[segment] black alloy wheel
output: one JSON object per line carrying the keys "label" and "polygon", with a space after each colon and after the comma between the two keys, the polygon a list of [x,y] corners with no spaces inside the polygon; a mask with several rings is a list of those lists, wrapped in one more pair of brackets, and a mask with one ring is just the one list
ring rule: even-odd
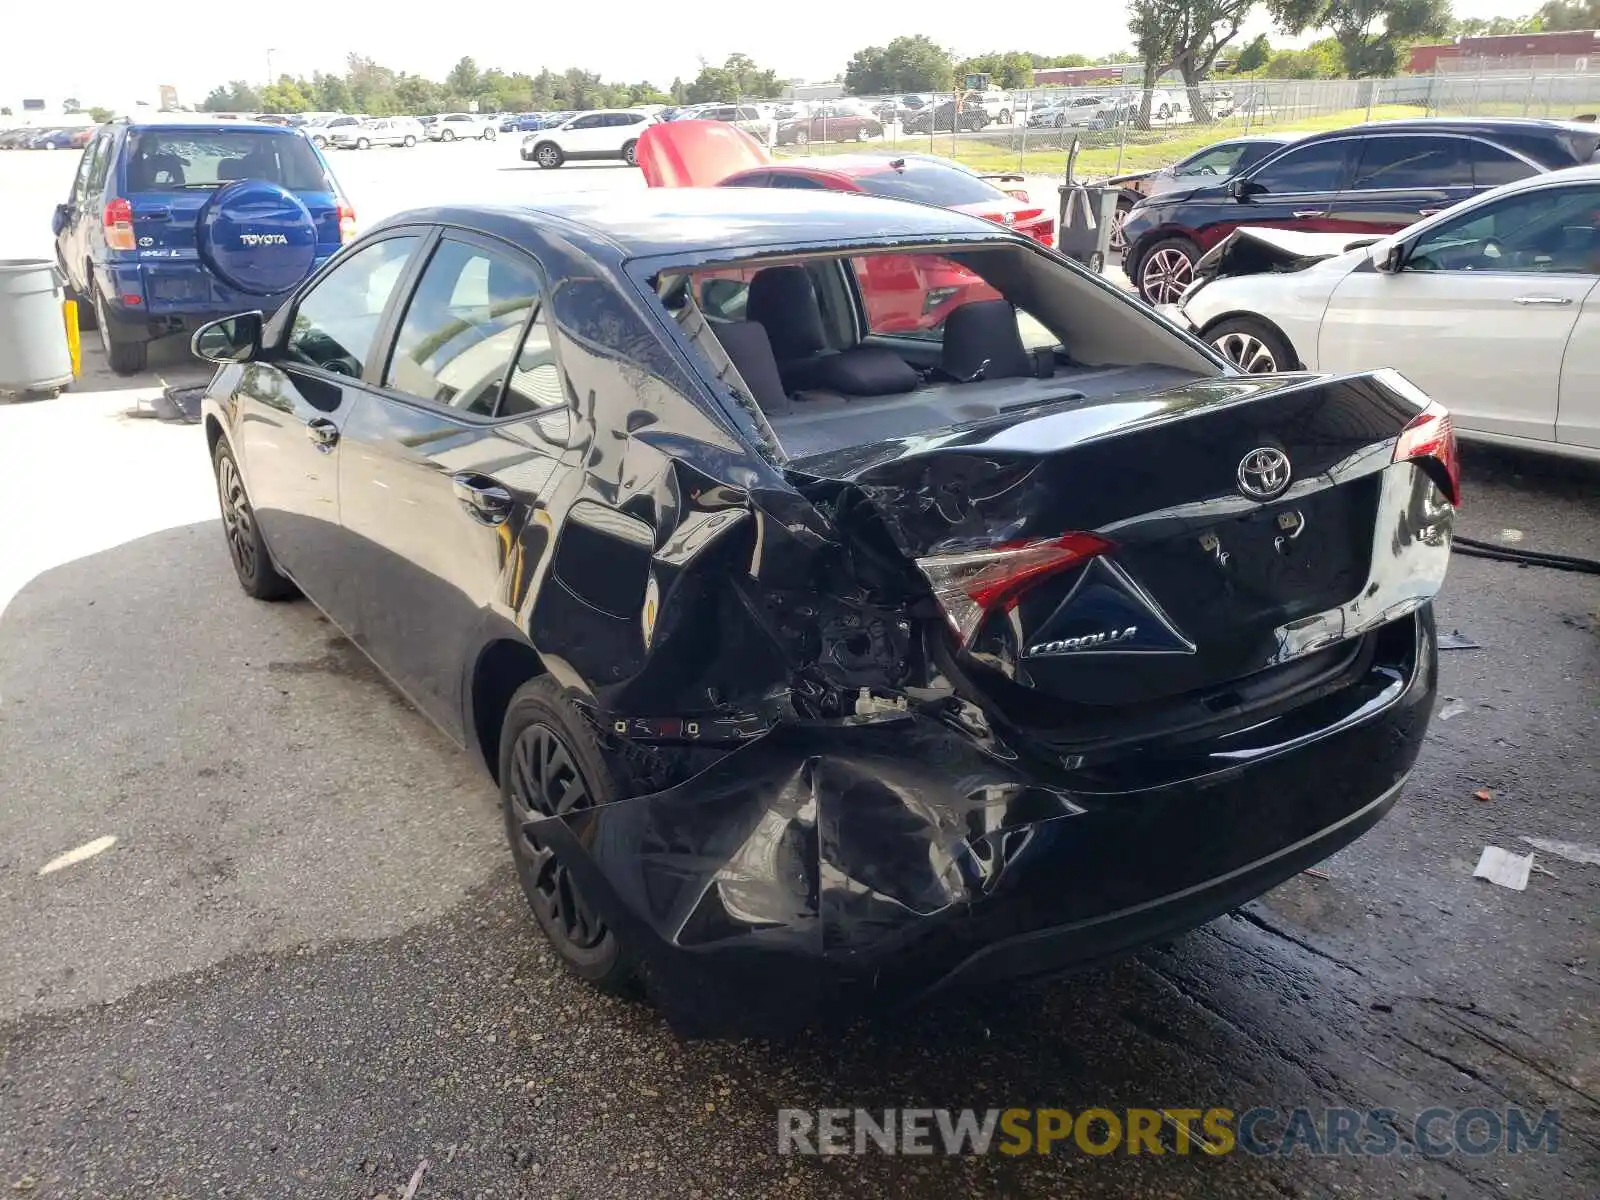
{"label": "black alloy wheel", "polygon": [[616,935],[594,909],[561,853],[540,832],[540,825],[553,819],[567,820],[614,798],[612,785],[597,743],[580,715],[550,679],[540,677],[519,690],[508,708],[501,741],[501,790],[506,828],[520,883],[535,919],[554,950],[576,974],[605,991],[623,991],[634,979],[633,961]]}
{"label": "black alloy wheel", "polygon": [[254,599],[279,600],[295,596],[297,588],[277,570],[264,543],[238,467],[226,442],[220,440],[213,456],[225,541],[241,588]]}

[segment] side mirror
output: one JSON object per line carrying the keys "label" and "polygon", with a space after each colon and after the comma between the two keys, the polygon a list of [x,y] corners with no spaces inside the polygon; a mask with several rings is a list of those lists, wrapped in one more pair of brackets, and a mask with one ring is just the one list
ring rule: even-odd
{"label": "side mirror", "polygon": [[1404,243],[1384,240],[1373,244],[1369,249],[1369,258],[1374,268],[1383,273],[1398,273],[1404,261],[1405,251]]}
{"label": "side mirror", "polygon": [[1243,201],[1266,190],[1245,178],[1234,178],[1229,184],[1228,189],[1231,196],[1236,200]]}
{"label": "side mirror", "polygon": [[250,362],[258,358],[262,348],[263,314],[259,311],[253,311],[210,322],[197,329],[191,340],[191,351],[198,359],[222,365]]}
{"label": "side mirror", "polygon": [[59,236],[66,227],[70,219],[72,209],[70,204],[63,203],[55,206],[53,213],[51,225],[53,235]]}

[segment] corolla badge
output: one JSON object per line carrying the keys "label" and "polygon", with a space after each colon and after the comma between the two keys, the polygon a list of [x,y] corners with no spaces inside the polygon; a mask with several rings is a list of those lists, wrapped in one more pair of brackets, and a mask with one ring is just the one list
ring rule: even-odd
{"label": "corolla badge", "polygon": [[1273,447],[1258,447],[1245,455],[1238,466],[1237,479],[1239,490],[1247,498],[1260,501],[1271,500],[1282,494],[1289,487],[1292,471],[1290,461],[1285,453]]}
{"label": "corolla badge", "polygon": [[1107,646],[1134,638],[1138,631],[1138,626],[1129,626],[1118,630],[1092,633],[1081,636],[1039,643],[1028,648],[1024,657],[1038,657],[1072,653],[1076,651]]}

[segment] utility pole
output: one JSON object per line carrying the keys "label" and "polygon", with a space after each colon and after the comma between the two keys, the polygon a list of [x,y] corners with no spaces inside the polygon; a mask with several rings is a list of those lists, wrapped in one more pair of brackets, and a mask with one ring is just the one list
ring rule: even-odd
{"label": "utility pole", "polygon": [[266,84],[270,87],[275,81],[272,68],[272,55],[276,52],[276,48],[267,48],[265,51],[267,73]]}

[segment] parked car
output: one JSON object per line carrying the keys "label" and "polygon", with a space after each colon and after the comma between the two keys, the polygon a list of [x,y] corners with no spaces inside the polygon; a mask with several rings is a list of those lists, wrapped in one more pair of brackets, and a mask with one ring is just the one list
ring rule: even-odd
{"label": "parked car", "polygon": [[1104,185],[1122,189],[1109,248],[1119,254],[1126,249],[1123,226],[1134,205],[1144,198],[1160,195],[1197,183],[1211,183],[1249,169],[1269,155],[1300,139],[1303,135],[1295,133],[1274,133],[1231,137],[1198,150],[1175,163],[1150,171],[1119,175],[1103,181]]}
{"label": "parked car", "polygon": [[26,143],[33,131],[27,128],[13,128],[0,132],[0,149],[7,150],[25,148]]}
{"label": "parked car", "polygon": [[342,129],[353,129],[371,118],[364,114],[339,114],[320,121],[309,122],[299,127],[299,131],[309,138],[318,149],[325,149],[332,145],[334,133]]}
{"label": "parked car", "polygon": [[1384,235],[1507,181],[1591,161],[1600,147],[1600,128],[1579,123],[1543,120],[1439,118],[1375,123],[1305,137],[1230,178],[1179,188],[1139,202],[1127,216],[1125,269],[1151,303],[1175,303],[1191,281],[1194,261],[1241,225],[1262,225],[1313,232]]}
{"label": "parked car", "polygon": [[465,113],[448,113],[440,115],[426,127],[426,135],[429,140],[445,142],[472,139],[487,141],[495,141],[497,134],[496,124],[493,118],[484,115]]}
{"label": "parked car", "polygon": [[1241,228],[1204,257],[1176,315],[1247,372],[1302,369],[1343,372],[1383,362],[1450,407],[1455,430],[1464,437],[1600,461],[1600,341],[1591,334],[1600,321],[1600,166],[1593,165],[1533,176],[1500,187],[1384,238],[1365,238],[1352,249],[1348,236]]}
{"label": "parked car", "polygon": [[863,141],[884,135],[884,126],[881,119],[867,110],[858,106],[841,104],[814,105],[810,116],[783,122],[777,126],[776,143],[781,145],[833,141]]}
{"label": "parked car", "polygon": [[781,128],[775,117],[752,105],[708,105],[700,108],[694,115],[693,119],[717,121],[733,125],[745,131],[765,145],[776,145]]}
{"label": "parked car", "polygon": [[344,126],[331,131],[330,142],[336,148],[365,150],[375,146],[394,146],[413,147],[426,138],[425,127],[413,117],[396,117],[374,118],[354,126]]}
{"label": "parked car", "polygon": [[81,130],[74,128],[53,128],[35,132],[28,142],[28,148],[32,149],[55,150],[72,148],[75,138]]}
{"label": "parked car", "polygon": [[58,260],[85,328],[96,327],[113,371],[128,375],[144,369],[150,340],[189,329],[218,315],[248,309],[270,312],[311,272],[354,236],[355,215],[317,149],[296,129],[242,122],[168,123],[116,123],[100,127],[84,151],[68,199],[56,207],[52,224]]}
{"label": "parked car", "polygon": [[958,115],[956,102],[951,98],[906,116],[902,122],[902,130],[907,133],[951,132],[955,130],[974,131],[986,128],[992,121],[990,114],[980,106],[963,106]]}
{"label": "parked car", "polygon": [[[946,208],[820,191],[714,188],[548,196],[523,209],[460,206],[396,215],[322,269],[271,320],[246,312],[199,330],[193,347],[220,366],[201,403],[228,553],[243,591],[264,600],[306,592],[422,711],[479,757],[498,783],[510,851],[534,918],[558,957],[583,980],[613,990],[646,977],[649,997],[682,1033],[763,1033],[956,984],[1046,973],[1174,935],[1232,909],[1358,838],[1393,805],[1423,744],[1438,685],[1432,602],[1448,567],[1456,483],[1446,415],[1396,375],[1245,377],[1134,300],[1016,234]],[[956,256],[1002,294],[951,317],[938,340],[879,335],[857,300],[857,262],[876,256]]]}
{"label": "parked car", "polygon": [[630,166],[636,165],[635,152],[640,135],[654,123],[651,118],[637,112],[626,110],[598,110],[579,114],[558,126],[527,135],[523,140],[520,151],[522,160],[535,162],[543,169],[556,169],[569,160],[619,160]]}

